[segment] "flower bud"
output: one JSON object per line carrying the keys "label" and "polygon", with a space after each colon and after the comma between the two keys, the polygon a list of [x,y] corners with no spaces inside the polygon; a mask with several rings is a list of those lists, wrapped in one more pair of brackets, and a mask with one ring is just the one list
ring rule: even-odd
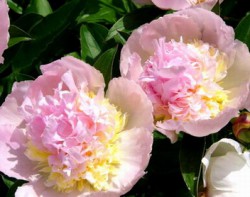
{"label": "flower bud", "polygon": [[238,116],[240,117],[235,118],[232,120],[233,126],[233,132],[235,136],[240,142],[245,143],[250,143],[250,113],[248,112],[243,112]]}

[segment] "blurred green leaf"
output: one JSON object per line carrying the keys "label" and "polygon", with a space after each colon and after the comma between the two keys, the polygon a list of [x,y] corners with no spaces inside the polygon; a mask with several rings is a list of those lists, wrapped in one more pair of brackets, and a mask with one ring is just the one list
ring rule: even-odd
{"label": "blurred green leaf", "polygon": [[109,24],[115,23],[116,19],[117,19],[115,10],[106,3],[104,3],[102,2],[106,0],[92,0],[86,2],[86,6],[84,8],[83,13],[78,19],[78,23],[91,23],[104,22],[111,23]]}
{"label": "blurred green leaf", "polygon": [[165,139],[154,139],[150,161],[148,166],[146,170],[146,174],[141,178],[131,191],[124,195],[124,197],[130,196],[143,197],[192,197],[184,182],[180,170],[179,165],[180,161],[179,160],[180,142],[178,142],[171,144],[169,139],[165,137]]}
{"label": "blurred green leaf", "polygon": [[81,48],[81,53],[82,59],[90,63],[100,54],[104,46],[105,42],[105,38],[108,32],[108,29],[104,26],[97,24],[89,24],[87,25],[82,25],[80,30]]}
{"label": "blurred green leaf", "polygon": [[136,7],[135,6],[133,2],[134,1],[123,0],[121,1],[124,7],[124,8],[128,13],[131,12],[132,9]]}
{"label": "blurred green leaf", "polygon": [[29,33],[28,33],[22,29],[15,25],[10,25],[9,31],[10,35],[10,37],[31,37]]}
{"label": "blurred green leaf", "polygon": [[14,183],[10,188],[7,194],[7,197],[14,197],[15,195],[15,193],[18,187],[22,185],[28,181],[18,180],[14,182]]}
{"label": "blurred green leaf", "polygon": [[167,137],[158,131],[156,129],[153,133],[154,139],[166,139]]}
{"label": "blurred green leaf", "polygon": [[24,41],[28,41],[32,39],[28,37],[13,37],[15,38],[10,38],[9,42],[8,43],[8,47],[11,47],[19,43]]}
{"label": "blurred green leaf", "polygon": [[84,6],[83,0],[73,0],[68,3],[64,5],[54,12],[43,19],[33,27],[33,29],[29,32],[32,38],[32,40],[28,42],[23,42],[15,55],[12,53],[13,57],[9,63],[11,63],[13,68],[16,72],[23,68],[30,68],[30,66],[40,59],[42,54],[49,49],[49,45],[53,43],[53,41],[59,37],[70,25],[72,25]]}
{"label": "blurred green leaf", "polygon": [[12,179],[7,177],[8,176],[5,176],[1,175],[1,177],[5,185],[9,188],[11,188],[12,185],[13,187],[15,180]]}
{"label": "blurred green leaf", "polygon": [[247,14],[240,22],[237,26],[235,30],[235,37],[246,44],[247,44],[248,48],[250,48],[250,14]]}
{"label": "blurred green leaf", "polygon": [[204,154],[205,149],[206,145],[205,142],[205,138],[199,138],[191,136],[187,134],[185,134],[182,140],[181,148],[179,158],[180,156],[180,166],[183,178],[187,186],[191,193],[194,197],[198,197],[198,194],[201,188],[200,187],[202,177],[201,176],[201,160]]}
{"label": "blurred green leaf", "polygon": [[113,48],[112,48],[104,52],[96,61],[93,66],[100,71],[103,75],[105,80],[105,84],[108,84],[112,77],[112,73],[114,60],[117,50],[117,47]]}
{"label": "blurred green leaf", "polygon": [[34,13],[38,14],[42,16],[46,16],[52,13],[52,9],[49,2],[46,0],[31,0],[30,4],[29,5],[25,11],[25,13]]}
{"label": "blurred green leaf", "polygon": [[31,38],[29,34],[20,28],[14,25],[11,25],[9,29],[10,37],[8,44],[8,46],[9,48],[23,41],[27,41],[31,40]]}
{"label": "blurred green leaf", "polygon": [[11,0],[7,0],[7,1],[9,8],[18,14],[22,14],[23,12],[23,8],[19,5],[13,1]]}
{"label": "blurred green leaf", "polygon": [[127,39],[127,35],[129,35],[133,30],[146,23],[151,21],[166,12],[153,7],[146,7],[134,11],[125,15],[122,17],[115,23],[113,25],[110,29],[107,36],[106,40],[109,40],[114,38],[117,42],[123,44],[125,43]]}
{"label": "blurred green leaf", "polygon": [[78,52],[75,51],[75,52],[68,53],[67,55],[72,56],[76,58],[81,59],[81,58]]}
{"label": "blurred green leaf", "polygon": [[29,33],[31,29],[39,23],[44,17],[38,14],[32,13],[26,13],[28,14],[24,14],[19,17],[11,26],[15,26],[19,28],[20,30],[21,28],[23,32],[24,31],[28,33]]}
{"label": "blurred green leaf", "polygon": [[211,11],[218,15],[220,15],[220,11],[221,13],[220,8],[220,3],[218,0],[217,2],[214,7],[213,7]]}
{"label": "blurred green leaf", "polygon": [[120,33],[118,32],[125,31],[124,20],[123,21],[124,17],[123,17],[119,19],[110,29],[106,38],[106,42],[107,41],[113,38],[118,34]]}
{"label": "blurred green leaf", "polygon": [[154,6],[150,7],[143,7],[127,14],[124,16],[123,21],[123,25],[126,30],[130,32],[135,29],[144,24],[150,22],[155,19],[166,14],[172,13],[172,11],[159,10],[159,9]]}
{"label": "blurred green leaf", "polygon": [[233,10],[236,5],[237,1],[236,3],[237,0],[225,0],[227,1],[223,1],[220,6],[221,8],[221,13],[223,16],[227,16],[230,15],[230,14]]}

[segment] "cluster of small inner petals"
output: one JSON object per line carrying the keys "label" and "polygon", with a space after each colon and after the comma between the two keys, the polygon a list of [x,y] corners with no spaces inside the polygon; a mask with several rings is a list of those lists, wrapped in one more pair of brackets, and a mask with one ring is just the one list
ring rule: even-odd
{"label": "cluster of small inner petals", "polygon": [[224,107],[228,97],[228,92],[220,86],[220,81],[226,76],[227,64],[226,55],[210,45],[201,41],[194,40],[190,42],[184,43],[181,38],[178,42],[173,40],[167,43],[162,37],[155,42],[155,52],[145,63],[143,67],[143,71],[139,78],[139,82],[153,103],[155,112],[154,112],[156,120],[172,119],[186,121],[190,120],[207,119],[215,117]]}
{"label": "cluster of small inner petals", "polygon": [[68,90],[62,89],[63,84],[59,84],[58,88],[54,90],[53,95],[46,95],[41,94],[35,102],[27,97],[20,109],[24,115],[25,119],[26,128],[28,132],[29,140],[25,154],[31,160],[35,163],[37,167],[46,179],[46,185],[62,192],[68,192],[76,189],[80,191],[89,191],[93,190],[104,191],[108,188],[109,179],[116,174],[117,167],[119,167],[119,148],[117,145],[119,132],[122,130],[126,120],[126,116],[119,111],[105,99],[102,92],[95,94],[83,89],[79,92],[73,94]]}

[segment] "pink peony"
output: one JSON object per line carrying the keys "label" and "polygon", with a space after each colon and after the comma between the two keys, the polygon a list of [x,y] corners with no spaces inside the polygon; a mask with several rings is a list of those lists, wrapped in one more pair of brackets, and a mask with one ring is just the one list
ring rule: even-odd
{"label": "pink peony", "polygon": [[188,8],[193,7],[201,7],[205,9],[210,10],[215,6],[217,2],[222,3],[223,0],[132,0],[136,3],[142,5],[154,4],[156,6],[162,9],[166,9],[179,10]]}
{"label": "pink peony", "polygon": [[19,197],[38,196],[55,197],[72,196],[76,197],[89,196],[119,196],[129,191],[132,187],[145,173],[144,171],[149,161],[153,141],[152,132],[153,128],[152,105],[143,91],[135,82],[122,78],[116,78],[111,81],[105,96],[104,91],[104,80],[100,72],[89,65],[75,58],[68,56],[41,67],[42,75],[35,80],[15,83],[12,92],[0,108],[0,149],[1,153],[0,162],[0,171],[9,176],[29,181],[29,182],[18,188],[15,195]]}
{"label": "pink peony", "polygon": [[143,88],[153,104],[154,110],[155,127],[170,138],[172,142],[176,142],[178,132],[183,131],[194,136],[205,136],[209,134],[217,132],[227,124],[231,118],[235,117],[244,104],[249,91],[250,55],[247,46],[243,43],[234,39],[234,33],[233,28],[227,26],[219,16],[211,12],[201,8],[190,8],[170,14],[169,14],[142,26],[133,32],[122,49],[121,54],[120,70],[122,76],[135,81]]}
{"label": "pink peony", "polygon": [[[193,7],[201,7],[205,9],[210,10],[215,6],[218,1],[218,0],[152,0],[153,3],[158,7],[162,9],[168,9],[179,10],[188,8]],[[219,3],[220,3],[224,0],[219,0]]]}
{"label": "pink peony", "polygon": [[9,35],[8,31],[10,24],[8,13],[9,8],[5,0],[0,0],[0,64],[2,64],[4,59],[3,59],[2,55],[4,51],[8,46]]}

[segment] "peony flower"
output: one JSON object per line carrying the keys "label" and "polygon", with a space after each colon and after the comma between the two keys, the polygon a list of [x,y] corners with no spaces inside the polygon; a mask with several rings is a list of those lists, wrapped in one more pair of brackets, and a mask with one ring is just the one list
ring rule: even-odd
{"label": "peony flower", "polygon": [[238,140],[243,143],[250,143],[250,113],[248,112],[241,112],[239,116],[232,119],[233,127],[233,132],[235,136],[237,139]]}
{"label": "peony flower", "polygon": [[3,59],[2,55],[4,51],[8,46],[9,35],[8,31],[10,24],[8,13],[9,8],[5,0],[0,0],[0,33],[0,64],[2,64],[4,59]]}
{"label": "peony flower", "polygon": [[121,75],[140,84],[153,104],[154,110],[155,127],[170,138],[173,143],[177,140],[177,135],[181,130],[194,136],[205,136],[217,132],[227,124],[232,118],[237,116],[239,111],[243,106],[249,91],[250,55],[247,46],[243,43],[234,39],[234,32],[232,28],[226,25],[222,19],[214,13],[201,8],[191,8],[166,15],[140,27],[134,31],[128,39],[121,52],[120,67]]}
{"label": "peony flower", "polygon": [[[215,6],[218,1],[218,0],[132,0],[136,3],[142,5],[146,5],[153,4],[158,7],[162,9],[166,9],[179,10],[188,8],[193,7],[200,7],[205,9],[210,10]],[[219,4],[220,2],[221,4],[223,0],[219,0]]]}
{"label": "peony flower", "polygon": [[18,188],[15,195],[19,197],[31,197],[38,196],[55,197],[72,196],[76,197],[89,196],[119,196],[129,191],[132,187],[145,173],[144,171],[149,161],[153,141],[152,132],[153,125],[152,106],[146,95],[136,83],[123,78],[115,78],[110,82],[105,97],[104,92],[104,80],[100,72],[89,65],[73,57],[67,56],[60,60],[41,66],[42,75],[33,81],[26,81],[15,83],[12,91],[0,108],[0,150],[2,154],[0,158],[0,171],[9,176],[28,181],[29,182]]}
{"label": "peony flower", "polygon": [[249,183],[250,181],[250,151],[244,151],[244,147],[243,147],[237,142],[231,139],[224,138],[217,142],[212,145],[207,151],[202,161],[203,167],[203,181],[206,188],[206,197],[244,197],[249,195],[250,191]]}
{"label": "peony flower", "polygon": [[[162,9],[166,9],[179,10],[188,8],[193,7],[200,7],[205,9],[210,10],[215,6],[218,1],[218,0],[152,0],[153,4],[154,4],[158,7]],[[220,2],[221,4],[223,0],[219,0],[219,4]]]}

